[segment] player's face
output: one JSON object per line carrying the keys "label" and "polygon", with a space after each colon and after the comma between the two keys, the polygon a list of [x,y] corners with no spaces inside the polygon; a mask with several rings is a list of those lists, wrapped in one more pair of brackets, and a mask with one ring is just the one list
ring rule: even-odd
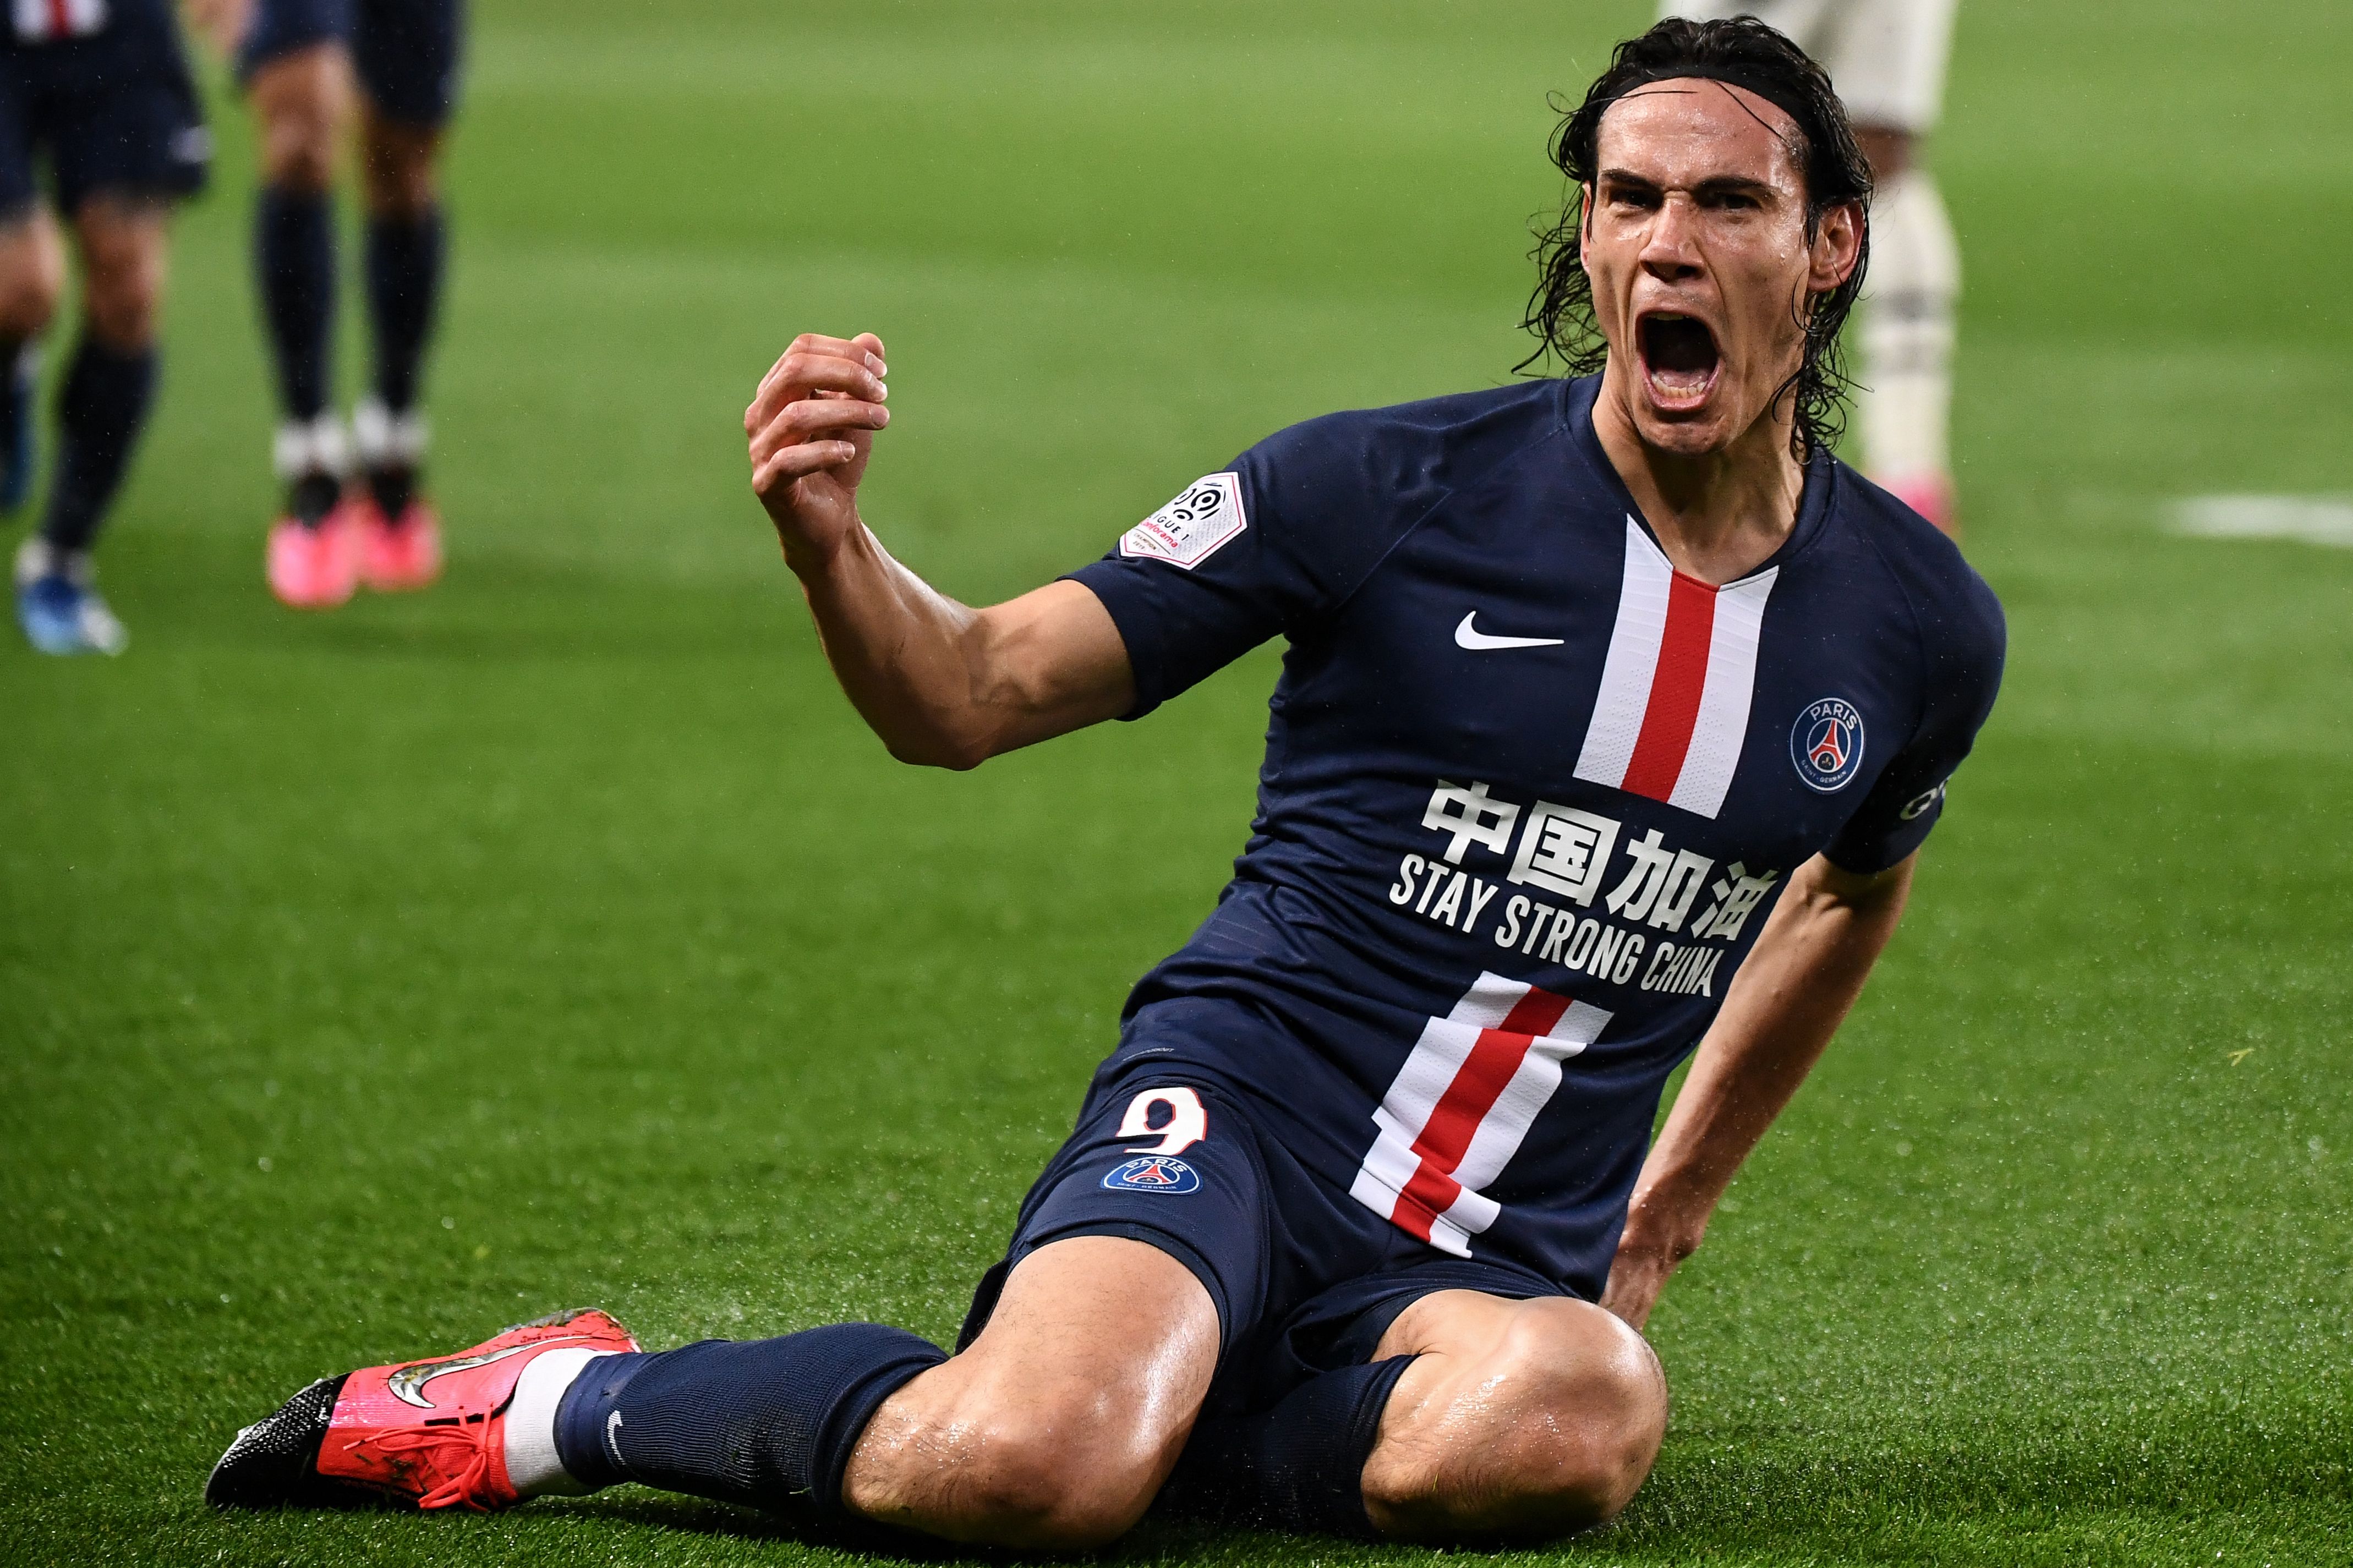
{"label": "player's face", "polygon": [[1605,395],[1615,396],[1646,445],[1692,458],[1722,450],[1753,426],[1801,361],[1805,298],[1837,286],[1857,258],[1860,213],[1852,206],[1833,209],[1808,241],[1802,174],[1784,140],[1796,134],[1790,117],[1761,98],[1712,80],[1673,79],[1642,89],[1608,110],[1599,132],[1596,182],[1588,195],[1581,250],[1609,358]]}

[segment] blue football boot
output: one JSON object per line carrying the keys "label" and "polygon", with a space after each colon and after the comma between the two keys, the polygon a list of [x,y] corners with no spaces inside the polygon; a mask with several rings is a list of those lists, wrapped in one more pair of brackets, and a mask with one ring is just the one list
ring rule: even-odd
{"label": "blue football boot", "polygon": [[117,656],[127,647],[127,633],[92,585],[92,569],[87,553],[60,552],[37,534],[26,540],[16,555],[16,595],[19,624],[32,647],[45,654],[66,656],[92,652]]}

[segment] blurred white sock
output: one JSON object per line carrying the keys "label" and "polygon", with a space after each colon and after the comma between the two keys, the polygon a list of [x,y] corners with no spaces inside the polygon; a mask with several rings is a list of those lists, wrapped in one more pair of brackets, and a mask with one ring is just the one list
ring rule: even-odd
{"label": "blurred white sock", "polygon": [[1887,183],[1875,196],[1871,210],[1872,245],[1861,331],[1863,357],[1859,410],[1867,469],[1882,483],[1943,476],[1949,472],[1947,427],[1956,311],[1961,277],[1957,247],[1936,182],[1926,170],[1912,169]]}
{"label": "blurred white sock", "polygon": [[580,1372],[595,1358],[613,1352],[579,1349],[546,1351],[532,1360],[520,1374],[505,1417],[505,1460],[510,1480],[520,1496],[580,1495],[591,1490],[565,1470],[557,1456],[553,1428],[562,1398]]}
{"label": "blurred white sock", "polygon": [[311,421],[286,420],[275,432],[272,449],[273,470],[281,481],[290,482],[314,474],[341,478],[348,468],[349,440],[342,420],[330,409]]}

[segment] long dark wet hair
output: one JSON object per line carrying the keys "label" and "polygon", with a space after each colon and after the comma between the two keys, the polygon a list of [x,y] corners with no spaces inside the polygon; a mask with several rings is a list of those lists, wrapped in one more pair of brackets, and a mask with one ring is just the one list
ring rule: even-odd
{"label": "long dark wet hair", "polygon": [[[1587,198],[1595,182],[1599,130],[1607,109],[1649,83],[1678,78],[1709,78],[1748,89],[1785,110],[1796,124],[1788,150],[1803,174],[1806,194],[1805,231],[1809,243],[1818,237],[1822,216],[1839,205],[1867,203],[1873,188],[1871,171],[1827,73],[1784,35],[1753,16],[1704,22],[1672,17],[1617,46],[1609,67],[1592,83],[1582,101],[1567,113],[1551,146],[1551,157],[1571,186],[1557,220],[1540,231],[1535,255],[1540,276],[1522,325],[1539,339],[1539,346],[1514,369],[1526,370],[1553,355],[1570,376],[1588,374],[1602,368],[1608,353],[1594,315],[1591,287],[1578,251]],[[1855,266],[1838,288],[1807,297],[1799,312],[1805,342],[1799,368],[1774,395],[1794,399],[1793,450],[1800,458],[1833,447],[1845,429],[1845,397],[1852,386],[1841,346],[1841,331],[1862,285],[1870,248],[1866,222]]]}

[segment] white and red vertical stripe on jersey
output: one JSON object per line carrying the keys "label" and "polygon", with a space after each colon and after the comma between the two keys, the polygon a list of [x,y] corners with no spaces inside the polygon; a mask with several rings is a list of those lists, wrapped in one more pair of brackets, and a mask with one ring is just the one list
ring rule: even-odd
{"label": "white and red vertical stripe on jersey", "polygon": [[93,34],[104,27],[108,17],[107,0],[12,0],[12,17],[16,36],[22,41],[36,43]]}
{"label": "white and red vertical stripe on jersey", "polygon": [[1486,972],[1444,1018],[1431,1017],[1373,1117],[1379,1131],[1351,1186],[1352,1195],[1415,1237],[1454,1255],[1470,1257],[1470,1237],[1492,1226],[1501,1207],[1479,1190],[1493,1183],[1519,1149],[1536,1116],[1558,1087],[1563,1063],[1592,1043],[1612,1017],[1610,1012]]}
{"label": "white and red vertical stripe on jersey", "polygon": [[1576,777],[1660,801],[1712,819],[1720,810],[1737,764],[1747,729],[1762,616],[1779,569],[1772,568],[1717,587],[1676,572],[1657,544],[1629,517],[1622,591],[1597,701],[1575,772]]}

